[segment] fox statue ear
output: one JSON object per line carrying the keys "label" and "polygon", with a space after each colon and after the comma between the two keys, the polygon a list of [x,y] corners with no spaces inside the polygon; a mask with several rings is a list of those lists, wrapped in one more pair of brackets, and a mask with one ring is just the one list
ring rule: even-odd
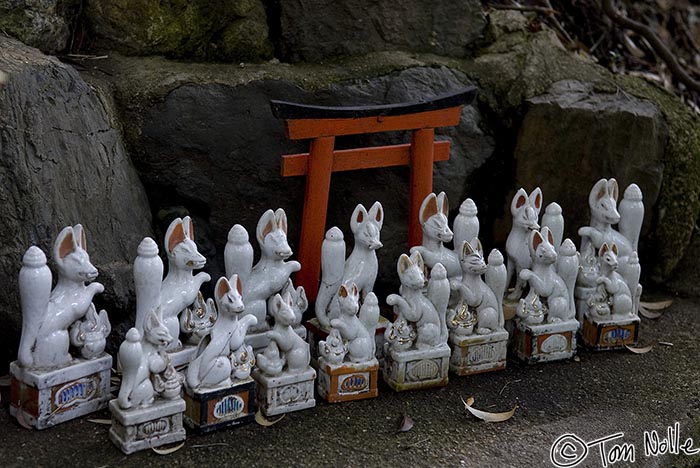
{"label": "fox statue ear", "polygon": [[538,213],[541,209],[542,205],[542,194],[541,189],[538,187],[533,190],[534,191],[530,194],[529,199],[534,207]]}
{"label": "fox statue ear", "polygon": [[461,251],[462,253],[462,257],[464,258],[474,253],[474,249],[468,241],[464,241],[463,244]]}
{"label": "fox statue ear", "polygon": [[426,273],[424,260],[422,256],[419,251],[415,251],[411,257],[411,262],[416,265],[418,265],[418,267],[424,274]]}
{"label": "fox statue ear", "polygon": [[607,195],[607,181],[604,179],[600,179],[593,187],[590,193],[589,198],[589,207],[594,208],[598,201]]}
{"label": "fox statue ear", "polygon": [[609,251],[609,247],[607,243],[603,243],[600,248],[598,254],[599,257],[602,257],[605,253]]}
{"label": "fox statue ear", "polygon": [[87,250],[86,243],[86,236],[84,228],[81,224],[76,224],[78,225],[73,226],[73,230],[74,238],[76,241],[77,246],[78,246],[84,250]]}
{"label": "fox statue ear", "polygon": [[531,243],[533,251],[536,251],[539,246],[544,240],[540,232],[538,231],[533,231],[533,233],[531,236]]}
{"label": "fox statue ear", "polygon": [[369,213],[369,217],[375,221],[378,225],[380,230],[382,228],[384,215],[383,208],[380,202],[376,201],[371,207]]}
{"label": "fox statue ear", "polygon": [[617,256],[618,254],[618,245],[613,243],[611,249],[613,253]]}
{"label": "fox statue ear", "polygon": [[619,193],[619,187],[617,182],[616,179],[612,178],[608,180],[608,191],[610,195],[615,201],[616,202],[618,201]]}
{"label": "fox statue ear", "polygon": [[278,208],[275,212],[275,220],[278,228],[282,230],[285,234],[286,236],[287,232],[287,218],[286,213],[282,208]]}
{"label": "fox statue ear", "polygon": [[369,215],[365,208],[362,204],[358,204],[355,208],[352,214],[351,219],[351,229],[353,232],[357,230],[357,228],[369,218]]}
{"label": "fox statue ear", "polygon": [[449,214],[449,203],[446,195],[445,192],[440,192],[437,197],[437,202],[438,208],[440,212],[447,217]]}
{"label": "fox statue ear", "polygon": [[405,254],[402,254],[399,259],[398,261],[397,268],[399,275],[403,274],[411,265],[411,261],[409,257]]}
{"label": "fox statue ear", "polygon": [[347,288],[344,284],[342,284],[339,289],[338,294],[339,296],[344,298],[348,297],[349,294]]}
{"label": "fox statue ear", "polygon": [[475,251],[476,251],[481,255],[483,255],[483,248],[482,244],[479,239],[475,237],[472,241],[471,243],[474,247]]}
{"label": "fox statue ear", "polygon": [[[221,300],[229,291],[230,293],[231,287],[229,281],[225,277],[221,277],[217,282],[215,287],[217,300]],[[232,281],[234,278],[238,281],[237,274],[232,277]]]}
{"label": "fox statue ear", "polygon": [[175,246],[184,241],[186,237],[183,225],[183,220],[180,218],[176,218],[170,225],[166,233],[165,240],[167,252],[171,254]]}
{"label": "fox statue ear", "polygon": [[552,233],[550,229],[549,228],[545,226],[546,227],[542,228],[541,233],[546,240],[552,245],[554,245],[554,242]]}
{"label": "fox statue ear", "polygon": [[258,223],[256,230],[256,234],[258,242],[262,243],[267,235],[274,230],[276,224],[275,217],[275,213],[270,209],[265,212],[261,217]]}
{"label": "fox statue ear", "polygon": [[186,234],[186,235],[189,239],[194,241],[194,228],[192,219],[188,216],[186,216],[183,220],[183,227],[185,228]]}
{"label": "fox statue ear", "polygon": [[352,292],[353,296],[357,296],[358,295],[358,291],[357,286],[353,281],[352,288]]}
{"label": "fox statue ear", "polygon": [[516,193],[511,203],[511,211],[514,215],[518,209],[525,205],[528,199],[527,194],[523,188],[520,188]]}
{"label": "fox statue ear", "polygon": [[74,234],[73,228],[69,226],[63,229],[59,234],[54,245],[54,260],[61,260],[76,249],[77,245]]}
{"label": "fox statue ear", "polygon": [[434,193],[430,193],[423,201],[421,205],[419,213],[419,217],[421,224],[424,224],[429,218],[438,213],[438,209],[437,198]]}

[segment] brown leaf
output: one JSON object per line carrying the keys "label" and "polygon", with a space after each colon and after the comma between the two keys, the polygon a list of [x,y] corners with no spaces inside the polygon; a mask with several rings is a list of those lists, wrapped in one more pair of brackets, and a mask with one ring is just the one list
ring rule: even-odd
{"label": "brown leaf", "polygon": [[268,420],[262,413],[260,409],[258,409],[258,410],[255,417],[255,421],[260,425],[267,427],[271,426],[275,424],[284,418],[285,414],[283,414],[279,417],[273,420]]}
{"label": "brown leaf", "polygon": [[152,447],[152,450],[156,453],[160,455],[167,455],[175,452],[182,448],[185,444],[185,442],[181,442],[181,443],[175,446],[167,448],[164,448]]}
{"label": "brown leaf", "polygon": [[474,416],[487,422],[502,422],[512,418],[518,406],[517,402],[515,405],[510,411],[498,413],[493,413],[480,410],[473,408],[474,398],[470,396],[466,401],[462,399],[466,409]]}
{"label": "brown leaf", "polygon": [[412,418],[407,414],[404,414],[400,424],[397,430],[397,432],[407,432],[411,430],[414,426],[414,422]]}
{"label": "brown leaf", "polygon": [[628,345],[625,345],[626,349],[633,353],[638,354],[644,354],[650,352],[653,348],[654,346],[652,345],[644,347],[632,347]]}
{"label": "brown leaf", "polygon": [[667,308],[671,306],[673,302],[673,298],[668,300],[653,302],[643,302],[645,301],[640,302],[640,306],[644,307],[651,310],[662,310]]}
{"label": "brown leaf", "polygon": [[34,429],[33,428],[28,422],[26,419],[25,413],[21,406],[22,405],[17,409],[16,418],[19,424],[24,428],[30,430]]}
{"label": "brown leaf", "polygon": [[87,419],[87,421],[92,423],[104,425],[111,425],[112,422],[111,419],[102,419],[96,418],[98,419]]}

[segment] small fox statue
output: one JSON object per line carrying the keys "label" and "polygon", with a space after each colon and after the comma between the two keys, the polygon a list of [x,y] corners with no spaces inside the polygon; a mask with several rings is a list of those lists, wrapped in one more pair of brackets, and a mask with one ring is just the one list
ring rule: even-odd
{"label": "small fox statue", "polygon": [[269,324],[267,320],[267,301],[286,286],[291,274],[301,269],[300,263],[296,261],[286,261],[293,253],[287,239],[287,218],[284,210],[280,208],[275,211],[268,210],[261,216],[256,229],[256,236],[261,252],[260,261],[253,267],[252,248],[249,243],[247,234],[242,226],[236,225],[231,229],[225,251],[225,260],[226,276],[231,277],[236,273],[242,280],[242,297],[245,304],[245,313],[253,315],[257,320],[257,324],[250,328],[254,331],[269,330]]}
{"label": "small fox statue", "polygon": [[[81,320],[89,310],[94,309],[93,297],[104,290],[103,284],[91,282],[97,278],[98,272],[91,262],[86,249],[86,237],[83,227],[79,224],[64,228],[59,234],[54,244],[53,255],[58,272],[58,280],[55,288],[51,290],[52,277],[43,252],[36,246],[30,247],[25,254],[19,280],[23,322],[18,358],[22,367],[50,368],[63,366],[71,363],[69,328],[77,321]],[[106,320],[106,314],[103,310],[100,315]]]}
{"label": "small fox statue", "polygon": [[[403,253],[396,264],[401,284],[400,294],[392,294],[387,297],[387,304],[394,307],[398,315],[393,325],[387,328],[385,336],[391,345],[395,347],[397,332],[394,328],[403,320],[415,326],[416,332],[415,345],[417,349],[427,349],[439,346],[447,343],[448,334],[446,322],[446,312],[450,291],[449,281],[446,276],[446,269],[439,263],[434,266],[429,281],[426,281],[424,263],[420,252],[414,252],[410,257]],[[428,292],[433,292],[426,296],[426,283]],[[434,284],[437,280],[441,284]]]}
{"label": "small fox statue", "polygon": [[[175,395],[174,388],[180,380],[180,374],[170,375],[172,371],[169,356],[163,351],[174,339],[163,322],[160,308],[155,308],[144,321],[143,336],[135,326],[127,332],[126,338],[119,349],[118,357],[122,370],[122,381],[117,399],[119,406],[123,409],[128,409],[134,407],[144,407],[152,405],[155,400],[156,396],[168,396]],[[169,383],[164,385],[163,379],[156,379],[156,375],[165,375],[167,371]],[[163,395],[165,389],[170,391]],[[161,382],[155,386],[155,382]]]}
{"label": "small fox statue", "polygon": [[341,285],[338,292],[340,310],[341,314],[339,318],[331,319],[332,330],[337,329],[342,337],[347,346],[348,351],[347,356],[351,362],[358,363],[369,361],[374,358],[375,350],[375,344],[374,335],[378,320],[378,316],[368,318],[359,305],[359,290],[353,282],[349,288],[345,285]]}
{"label": "small fox statue", "polygon": [[[575,310],[571,307],[570,300],[571,295],[564,280],[557,272],[555,267],[558,255],[553,243],[553,237],[549,228],[545,227],[540,231],[532,231],[529,241],[529,245],[532,261],[532,269],[522,269],[519,277],[530,286],[531,290],[540,298],[545,299],[548,313],[546,320],[550,323],[570,320],[575,318]],[[519,310],[525,310],[527,300],[522,298]]]}
{"label": "small fox statue", "polygon": [[194,227],[190,216],[184,218],[178,218],[172,221],[166,232],[164,242],[169,265],[168,272],[161,285],[160,298],[160,307],[164,323],[173,339],[168,346],[169,351],[179,348],[181,344],[179,337],[180,328],[179,315],[196,301],[203,282],[210,282],[211,276],[203,271],[194,276],[192,271],[204,268],[207,259],[198,251],[194,238]]}
{"label": "small fox statue", "polygon": [[263,353],[257,354],[256,359],[259,367],[264,374],[271,376],[277,376],[284,372],[299,373],[308,369],[311,358],[309,344],[300,337],[291,326],[295,319],[291,297],[288,292],[284,297],[278,293],[269,300],[268,310],[274,321],[274,325],[269,334],[271,341]]}
{"label": "small fox statue", "polygon": [[617,271],[619,266],[618,259],[618,248],[616,244],[609,246],[604,242],[599,251],[600,271],[601,275],[597,280],[597,284],[604,286],[611,305],[611,311],[614,316],[620,316],[635,315],[631,293],[626,281]]}
{"label": "small fox statue", "polygon": [[346,248],[342,231],[336,227],[331,228],[326,234],[322,247],[322,275],[315,306],[315,313],[321,325],[326,328],[330,327],[331,320],[340,317],[341,313],[338,301],[338,292],[341,285],[348,287],[352,284],[356,284],[359,294],[359,302],[363,304],[368,295],[372,292],[377,275],[378,263],[376,251],[382,247],[380,236],[384,217],[384,213],[381,203],[375,202],[368,212],[362,204],[357,205],[351,217],[350,225],[355,241],[355,246],[349,257],[345,259]]}
{"label": "small fox statue", "polygon": [[[502,308],[503,291],[505,284],[505,271],[501,270],[501,274],[488,275],[487,279],[495,283],[493,287],[485,282],[482,278],[489,270],[483,256],[483,249],[481,243],[477,238],[470,242],[464,241],[460,260],[462,271],[462,282],[453,282],[452,286],[460,292],[462,300],[468,308],[476,310],[477,318],[477,324],[476,333],[483,335],[488,334],[503,328],[504,322]],[[500,296],[495,291],[500,291]],[[451,321],[450,316],[447,323]]]}
{"label": "small fox statue", "polygon": [[248,328],[256,323],[256,318],[251,315],[244,315],[245,308],[241,295],[242,287],[239,278],[234,274],[229,281],[225,277],[221,277],[217,282],[215,289],[215,296],[219,317],[208,334],[199,343],[195,357],[188,367],[186,379],[189,389],[227,387],[233,384],[232,377],[233,370],[231,356],[241,348],[245,346],[245,338]]}
{"label": "small fox statue", "polygon": [[419,212],[420,223],[422,227],[423,237],[422,245],[412,247],[409,253],[419,252],[428,268],[432,269],[436,263],[441,263],[447,272],[447,276],[451,279],[457,279],[461,278],[461,272],[458,254],[443,245],[452,241],[454,234],[448,225],[449,203],[445,193],[441,192],[437,195],[431,193],[423,200]]}

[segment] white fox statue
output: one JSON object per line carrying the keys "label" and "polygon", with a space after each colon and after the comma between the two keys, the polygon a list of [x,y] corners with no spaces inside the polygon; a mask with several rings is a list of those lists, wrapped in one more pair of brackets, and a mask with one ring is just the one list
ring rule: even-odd
{"label": "white fox statue", "polygon": [[404,321],[415,327],[416,335],[414,346],[418,349],[430,349],[447,343],[448,335],[446,320],[446,314],[450,291],[450,287],[445,268],[439,263],[434,266],[431,272],[430,280],[426,282],[424,271],[425,267],[422,256],[419,252],[414,252],[410,257],[403,253],[398,261],[397,268],[401,284],[400,294],[392,294],[387,297],[387,304],[394,307],[398,317],[391,326],[386,329],[385,336],[390,347],[396,346],[396,336],[400,335],[393,330]]}
{"label": "white fox statue", "polygon": [[[171,351],[182,347],[179,338],[180,326],[179,315],[195,302],[203,283],[211,280],[210,275],[204,272],[193,275],[193,271],[205,267],[206,259],[198,250],[194,240],[194,229],[192,219],[188,216],[182,219],[177,217],[170,225],[166,232],[164,243],[168,260],[168,273],[162,282],[160,289],[160,306],[164,324],[173,338],[166,350]],[[140,322],[137,316],[137,324]]]}
{"label": "white fox statue", "polygon": [[280,208],[275,211],[269,209],[261,216],[256,229],[256,236],[261,252],[260,261],[253,267],[252,247],[249,242],[247,233],[241,225],[234,225],[229,234],[224,254],[226,275],[229,279],[236,273],[241,280],[242,286],[242,296],[245,307],[245,313],[253,315],[257,320],[257,324],[251,327],[251,331],[264,331],[270,328],[267,318],[267,300],[286,287],[291,274],[301,269],[300,263],[296,261],[286,261],[292,254],[292,250],[287,241],[287,218],[284,209]]}
{"label": "white fox statue", "polygon": [[[241,295],[242,288],[241,283],[237,275],[233,275],[230,281],[223,277],[218,280],[215,289],[215,296],[219,314],[217,321],[211,329],[210,333],[201,340],[198,346],[195,359],[189,364],[187,371],[187,384],[189,388],[196,389],[228,387],[233,384],[232,378],[235,371],[231,358],[244,346],[251,357],[253,353],[252,347],[245,345],[245,338],[248,328],[256,323],[256,318],[252,315],[244,315],[244,305]],[[238,380],[249,377],[249,371],[247,376],[239,374]]]}
{"label": "white fox statue", "polygon": [[[619,188],[616,179],[600,179],[593,187],[589,195],[589,205],[591,212],[590,226],[581,227],[578,232],[582,238],[581,247],[582,252],[599,252],[604,243],[608,246],[616,245],[618,252],[616,252],[618,264],[617,271],[624,279],[629,289],[633,302],[633,308],[635,312],[639,309],[639,304],[642,288],[638,282],[640,273],[637,252],[637,247],[644,216],[644,206],[642,200],[642,192],[636,184],[630,184],[625,190],[623,199],[618,206]],[[590,273],[587,277],[579,275],[579,285],[585,287],[592,287]],[[601,270],[602,261],[599,257],[596,262]],[[619,232],[612,227],[617,223],[619,227]]]}
{"label": "white fox statue", "polygon": [[[83,227],[79,224],[64,228],[58,236],[54,244],[53,255],[58,272],[58,280],[55,288],[51,290],[52,278],[44,253],[36,246],[29,247],[23,258],[23,266],[20,272],[19,282],[23,322],[18,358],[20,365],[25,368],[53,368],[68,365],[73,359],[69,352],[70,340],[69,329],[93,310],[99,321],[109,328],[107,317],[104,311],[97,315],[92,302],[94,296],[104,290],[103,285],[94,281],[98,275],[98,271],[92,264],[86,249],[86,237]],[[91,358],[102,354],[104,347],[103,339],[89,344],[90,349],[86,350],[87,356]],[[74,345],[81,346],[89,345],[86,341],[75,340]],[[106,336],[101,328],[102,337]]]}
{"label": "white fox statue", "polygon": [[362,204],[357,205],[351,217],[351,228],[355,241],[355,246],[349,257],[345,259],[346,248],[342,232],[339,228],[334,227],[328,230],[322,245],[321,268],[322,275],[315,306],[315,314],[321,325],[326,328],[330,328],[331,320],[341,316],[338,292],[342,284],[349,288],[352,283],[358,288],[359,300],[362,305],[373,289],[377,275],[378,265],[376,250],[382,247],[380,235],[383,224],[384,214],[382,206],[379,202],[375,202],[368,212]]}

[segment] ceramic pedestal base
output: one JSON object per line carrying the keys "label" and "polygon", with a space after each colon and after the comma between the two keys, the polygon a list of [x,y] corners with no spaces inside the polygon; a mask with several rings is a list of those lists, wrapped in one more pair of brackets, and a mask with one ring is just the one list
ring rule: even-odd
{"label": "ceramic pedestal base", "polygon": [[449,344],[451,349],[450,370],[458,375],[463,376],[505,369],[509,334],[503,330],[486,335],[471,334],[465,335],[450,334]]}
{"label": "ceramic pedestal base", "polygon": [[583,342],[586,346],[595,350],[614,350],[636,345],[639,334],[640,318],[637,316],[628,316],[624,318],[617,318],[610,316],[605,318],[597,317],[592,317],[588,314],[586,314],[583,322],[581,335]]}
{"label": "ceramic pedestal base", "polygon": [[329,364],[322,356],[318,361],[318,394],[329,403],[334,403],[378,397],[378,377],[379,363],[376,358],[364,363],[343,362],[342,364]]}
{"label": "ceramic pedestal base", "polygon": [[[313,367],[319,368],[317,362],[319,357],[318,352],[318,342],[327,339],[330,330],[323,327],[319,324],[318,319],[314,318],[307,321],[304,325],[308,331],[307,341],[310,346],[312,358],[311,363]],[[391,323],[388,319],[380,316],[378,324],[375,333],[375,337],[376,349],[375,356],[380,363],[384,360],[384,333],[386,329]]]}
{"label": "ceramic pedestal base", "polygon": [[21,410],[24,421],[37,429],[42,429],[95,412],[106,407],[110,398],[110,378],[112,363],[112,357],[106,354],[93,360],[75,359],[72,364],[58,369],[49,370],[23,369],[16,360],[10,364],[11,383],[10,404],[10,414],[16,417]]}
{"label": "ceramic pedestal base", "polygon": [[512,342],[517,358],[529,364],[570,359],[576,354],[576,335],[579,325],[578,321],[576,319],[549,324],[527,325],[518,319]]}
{"label": "ceramic pedestal base", "polygon": [[[245,338],[245,344],[253,347],[254,353],[256,355],[263,352],[270,342],[269,334],[269,330],[259,332],[249,331]],[[307,339],[307,330],[304,326],[300,325],[294,328],[295,333],[305,340]]]}
{"label": "ceramic pedestal base", "polygon": [[299,374],[292,374],[285,372],[275,377],[269,377],[257,369],[253,373],[253,378],[257,384],[257,390],[258,404],[263,414],[271,416],[315,407],[314,390],[314,384],[316,376],[316,371],[310,367],[305,371]]}
{"label": "ceramic pedestal base", "polygon": [[184,418],[185,424],[199,434],[211,432],[223,428],[247,423],[253,421],[257,411],[256,388],[255,381],[250,378],[235,383],[229,387],[200,392],[192,390],[186,387],[184,398],[187,406]]}
{"label": "ceramic pedestal base", "polygon": [[138,407],[125,410],[119,407],[116,399],[110,400],[109,405],[112,416],[112,425],[109,432],[109,439],[127,455],[141,450],[148,449],[185,440],[186,434],[183,424],[183,413],[186,407],[185,401],[180,397],[172,400],[156,399],[153,405],[146,407]]}
{"label": "ceramic pedestal base", "polygon": [[399,351],[386,349],[382,372],[384,381],[395,391],[401,391],[445,386],[448,382],[449,362],[451,353],[448,345],[444,344],[434,348],[422,350]]}

